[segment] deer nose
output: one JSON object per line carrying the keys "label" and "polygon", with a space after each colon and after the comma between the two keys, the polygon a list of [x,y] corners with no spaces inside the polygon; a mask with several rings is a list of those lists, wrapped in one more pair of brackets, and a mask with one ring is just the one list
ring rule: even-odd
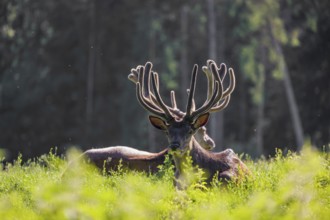
{"label": "deer nose", "polygon": [[171,143],[169,147],[173,150],[175,150],[179,148],[180,146],[181,145],[177,142],[172,142],[174,143]]}

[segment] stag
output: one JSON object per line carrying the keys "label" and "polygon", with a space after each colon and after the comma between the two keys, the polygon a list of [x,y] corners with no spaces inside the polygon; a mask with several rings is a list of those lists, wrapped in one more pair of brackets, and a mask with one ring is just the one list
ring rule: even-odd
{"label": "stag", "polygon": [[[207,77],[208,83],[208,90],[206,100],[202,106],[196,109],[194,98],[198,66],[194,64],[186,109],[182,117],[176,117],[173,113],[173,109],[177,110],[176,104],[172,94],[171,96],[172,104],[172,108],[166,105],[160,95],[158,74],[152,71],[147,77],[143,74],[150,72],[151,67],[151,63],[147,63],[144,67],[140,65],[137,69],[139,78],[136,84],[136,92],[138,101],[145,109],[151,113],[149,120],[153,126],[165,132],[169,143],[169,151],[173,158],[176,170],[175,175],[175,183],[177,188],[182,189],[187,186],[186,176],[188,176],[185,164],[191,159],[192,165],[198,167],[204,171],[207,185],[214,179],[224,180],[236,180],[249,172],[244,163],[239,159],[231,149],[215,153],[205,150],[193,136],[201,127],[205,126],[208,121],[210,113],[223,110],[229,104],[230,96],[235,87],[235,76],[232,68],[229,69],[229,76],[230,82],[228,88],[224,91],[223,82],[227,73],[227,69],[225,64],[221,64],[219,69],[214,61],[209,60],[203,70]],[[150,92],[150,88],[147,83],[150,77],[153,93]]]}
{"label": "stag", "polygon": [[[115,146],[113,147],[91,149],[84,152],[83,156],[100,169],[105,169],[105,171],[117,170],[120,163],[122,168],[130,170],[141,171],[149,173],[156,173],[159,169],[159,165],[164,164],[165,159],[169,151],[169,147],[157,153],[153,153],[139,150],[131,147],[121,146]],[[157,108],[161,108],[155,97],[155,94],[150,91],[151,84],[151,80],[150,76],[152,65],[151,63],[147,63],[145,67],[139,66],[135,69],[132,69],[128,77],[134,84],[143,84],[145,89],[141,90],[138,99],[143,96],[143,99],[150,99],[150,102]],[[197,129],[196,133],[193,135],[195,140],[206,150],[212,150],[215,146],[214,140],[208,136],[206,127],[202,126],[201,128]],[[175,96],[175,92],[171,90],[171,95],[172,107],[167,106],[173,116],[180,120],[184,117],[185,113],[181,111],[177,108]],[[158,74],[154,73],[156,76],[158,82]]]}

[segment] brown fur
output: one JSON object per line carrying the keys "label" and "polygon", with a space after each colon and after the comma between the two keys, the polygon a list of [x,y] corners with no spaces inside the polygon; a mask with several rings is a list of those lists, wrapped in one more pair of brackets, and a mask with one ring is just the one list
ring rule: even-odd
{"label": "brown fur", "polygon": [[[168,148],[158,153],[149,153],[151,152],[137,150],[133,148],[119,146],[117,147],[113,147],[94,149],[88,150],[81,155],[101,170],[105,169],[106,173],[112,170],[117,170],[120,163],[123,169],[156,174],[159,170],[159,165],[163,165],[166,155],[170,154]],[[204,171],[207,176],[206,181],[209,185],[213,178],[220,180],[237,180],[250,173],[246,166],[231,149],[227,149],[221,152],[211,152],[200,147],[198,143],[194,140],[193,145],[189,152],[189,155],[192,159],[193,165],[196,165]],[[184,171],[179,169],[181,168],[176,166],[176,177],[178,178]]]}
{"label": "brown fur", "polygon": [[[146,172],[155,173],[159,170],[158,166],[163,164],[166,156],[168,153],[168,147],[162,151],[157,153],[153,153],[136,149],[131,147],[121,146],[115,146],[113,147],[91,149],[84,152],[82,156],[89,160],[92,164],[96,165],[100,169],[105,169],[106,172],[113,170],[117,170],[120,161],[123,168],[126,169]],[[200,144],[203,149],[209,150],[213,149],[215,145],[212,139],[207,135],[206,128],[202,127],[203,128],[198,129],[193,138]]]}
{"label": "brown fur", "polygon": [[105,169],[106,172],[113,170],[117,170],[120,163],[123,169],[133,170],[138,171],[150,173],[155,173],[159,170],[158,166],[164,163],[165,158],[168,153],[168,148],[162,151],[157,153],[153,153],[144,151],[140,151],[133,148],[127,147],[117,146],[119,147],[112,147],[96,149],[87,150],[83,155],[85,157],[93,164],[97,166],[100,169]]}
{"label": "brown fur", "polygon": [[[237,156],[232,149],[227,149],[221,152],[212,152],[204,150],[199,144],[194,141],[189,151],[189,155],[183,155],[182,159],[186,159],[183,157],[190,156],[195,167],[196,165],[203,170],[206,176],[206,183],[209,185],[214,178],[221,181],[224,180],[239,180],[250,173],[247,167]],[[176,172],[176,176],[179,177],[185,171],[179,168]],[[174,157],[174,161],[178,159]]]}

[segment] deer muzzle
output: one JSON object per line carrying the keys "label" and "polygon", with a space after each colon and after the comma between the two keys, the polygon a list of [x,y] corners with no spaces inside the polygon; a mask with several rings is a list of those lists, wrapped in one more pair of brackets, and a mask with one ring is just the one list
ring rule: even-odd
{"label": "deer muzzle", "polygon": [[170,142],[169,148],[172,150],[176,150],[180,147],[180,143],[178,142],[172,142],[171,144]]}

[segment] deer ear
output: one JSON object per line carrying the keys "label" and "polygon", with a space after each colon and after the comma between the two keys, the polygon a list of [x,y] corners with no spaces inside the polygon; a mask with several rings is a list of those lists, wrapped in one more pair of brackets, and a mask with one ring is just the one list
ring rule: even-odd
{"label": "deer ear", "polygon": [[209,117],[209,113],[206,113],[201,115],[195,120],[194,124],[193,122],[193,126],[196,130],[197,129],[205,125],[208,121]]}
{"label": "deer ear", "polygon": [[162,130],[166,130],[167,128],[166,123],[161,119],[155,116],[149,116],[149,120],[153,126],[157,128],[158,129]]}

